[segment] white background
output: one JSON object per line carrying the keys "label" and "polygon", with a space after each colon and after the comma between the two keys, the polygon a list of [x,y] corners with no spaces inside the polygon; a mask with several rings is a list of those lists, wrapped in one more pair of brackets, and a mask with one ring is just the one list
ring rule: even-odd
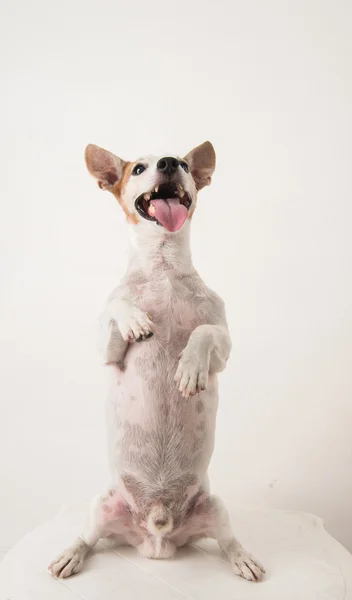
{"label": "white background", "polygon": [[1,293],[0,547],[11,546],[25,532],[54,514],[64,502],[87,500],[108,485],[104,424],[105,373],[96,351],[96,321],[107,296],[122,275],[126,263],[127,225],[114,197],[100,191],[86,171],[83,159],[84,146],[92,141],[130,160],[144,153],[183,152],[209,138],[217,150],[218,166],[212,187],[201,193],[192,231],[194,261],[205,281],[225,298],[235,351],[222,378],[216,449],[212,464],[213,489],[233,505],[260,505],[313,512],[323,517],[329,530],[352,550],[352,449],[351,362],[352,340],[351,231],[351,124],[352,14],[349,0],[239,1],[88,1],[2,0],[1,35]]}

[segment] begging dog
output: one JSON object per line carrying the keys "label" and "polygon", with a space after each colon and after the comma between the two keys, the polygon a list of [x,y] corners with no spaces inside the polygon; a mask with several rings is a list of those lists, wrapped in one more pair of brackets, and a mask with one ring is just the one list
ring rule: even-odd
{"label": "begging dog", "polygon": [[131,233],[131,246],[127,273],[108,300],[101,322],[103,356],[110,376],[107,412],[109,454],[113,486],[92,501],[86,525],[79,538],[48,567],[54,577],[67,577],[81,570],[86,554],[102,538],[113,538],[117,543],[135,546],[142,555],[149,558],[172,558],[177,548],[206,537],[215,539],[230,561],[234,573],[248,580],[258,581],[263,578],[264,569],[233,536],[227,511],[219,498],[210,494],[207,471],[213,451],[218,398],[217,374],[224,369],[230,353],[231,345],[223,301],[205,285],[192,264],[190,246],[190,230],[199,191],[210,183],[215,167],[215,152],[210,142],[205,142],[181,158],[177,156],[145,156],[134,162],[128,162],[95,145],[87,145],[85,157],[88,170],[96,179],[100,188],[112,192],[125,214]]}

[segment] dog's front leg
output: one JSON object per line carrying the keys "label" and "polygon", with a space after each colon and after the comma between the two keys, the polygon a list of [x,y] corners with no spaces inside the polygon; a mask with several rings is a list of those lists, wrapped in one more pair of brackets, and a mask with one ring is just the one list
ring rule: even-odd
{"label": "dog's front leg", "polygon": [[101,326],[101,344],[103,359],[105,363],[123,363],[124,358],[128,348],[129,343],[144,341],[153,335],[153,326],[149,316],[134,305],[128,298],[128,290],[124,287],[116,289],[110,297],[105,310],[100,320]]}
{"label": "dog's front leg", "polygon": [[220,372],[224,369],[231,350],[231,342],[228,330],[226,324],[221,325],[202,325],[198,327],[192,332],[187,345],[181,354],[179,363],[175,378],[178,388],[184,397],[189,397],[207,388],[208,378],[209,374]]}

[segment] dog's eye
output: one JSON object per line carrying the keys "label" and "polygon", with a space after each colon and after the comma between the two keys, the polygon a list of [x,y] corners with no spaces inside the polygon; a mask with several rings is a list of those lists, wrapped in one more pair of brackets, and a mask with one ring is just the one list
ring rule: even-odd
{"label": "dog's eye", "polygon": [[180,161],[179,163],[180,165],[187,174],[189,171],[189,167],[187,163],[183,161]]}
{"label": "dog's eye", "polygon": [[145,171],[146,167],[142,164],[138,164],[136,165],[135,165],[132,171],[132,174],[135,175],[139,175]]}

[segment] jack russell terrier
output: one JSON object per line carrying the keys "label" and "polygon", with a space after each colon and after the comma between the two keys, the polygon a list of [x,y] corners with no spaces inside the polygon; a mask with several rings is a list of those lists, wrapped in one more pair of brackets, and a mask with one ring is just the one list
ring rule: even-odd
{"label": "jack russell terrier", "polygon": [[117,543],[135,546],[142,555],[149,558],[171,558],[178,547],[205,537],[214,538],[228,557],[234,573],[248,580],[260,581],[265,571],[258,561],[249,555],[233,535],[227,512],[221,500],[209,492],[207,470],[213,451],[218,398],[217,374],[224,369],[230,353],[231,345],[223,301],[205,285],[192,264],[190,248],[190,228],[199,190],[210,183],[215,167],[215,153],[211,142],[205,142],[181,158],[174,156],[145,156],[134,162],[127,162],[95,145],[88,145],[84,154],[88,170],[96,179],[100,188],[110,191],[117,199],[127,218],[131,234],[131,251],[127,273],[109,298],[102,320],[104,362],[109,365],[111,381],[107,410],[109,453],[114,485],[106,493],[92,501],[86,525],[79,538],[48,567],[54,577],[67,577],[81,570],[85,556],[100,538],[113,538]]}

